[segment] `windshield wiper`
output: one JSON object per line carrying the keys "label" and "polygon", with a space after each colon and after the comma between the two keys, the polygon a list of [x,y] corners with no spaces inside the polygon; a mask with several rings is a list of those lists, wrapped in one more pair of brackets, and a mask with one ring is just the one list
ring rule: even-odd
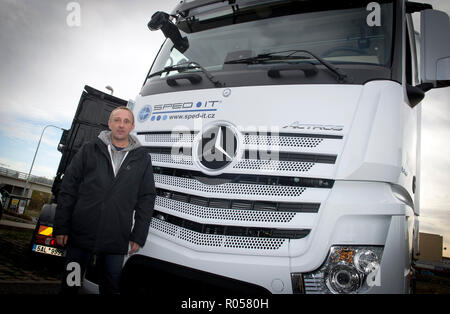
{"label": "windshield wiper", "polygon": [[193,61],[190,61],[179,64],[165,67],[164,69],[153,73],[148,76],[147,79],[148,79],[155,76],[159,76],[164,73],[168,73],[174,71],[183,72],[189,70],[196,69],[200,69],[208,79],[210,81],[214,84],[215,87],[222,87],[223,85],[222,83],[214,79],[214,77],[203,67],[198,63]]}
{"label": "windshield wiper", "polygon": [[[245,58],[227,61],[223,63],[226,64],[237,64],[241,63],[248,64],[259,64],[275,60],[288,60],[311,59],[311,57],[299,56],[284,56],[272,55],[272,53],[267,53],[269,54],[260,54],[256,56],[252,57]],[[278,52],[281,53],[283,52]]]}
{"label": "windshield wiper", "polygon": [[[269,61],[278,60],[283,60],[306,59],[311,59],[311,57],[301,56],[293,56],[293,54],[300,53],[304,53],[308,54],[318,61],[336,75],[339,82],[343,83],[348,81],[351,78],[341,70],[327,61],[316,55],[307,50],[286,50],[288,51],[283,51],[261,54],[254,57],[245,58],[241,59],[227,61],[225,64],[235,64],[239,63],[256,64],[264,63]],[[277,55],[282,53],[286,53],[290,51],[290,55]]]}
{"label": "windshield wiper", "polygon": [[168,73],[172,71],[184,72],[185,71],[191,69],[196,69],[196,67],[183,65],[184,66],[178,65],[174,65],[172,66],[168,66],[159,71],[153,73],[147,76],[147,79],[157,76],[159,76],[164,73]]}

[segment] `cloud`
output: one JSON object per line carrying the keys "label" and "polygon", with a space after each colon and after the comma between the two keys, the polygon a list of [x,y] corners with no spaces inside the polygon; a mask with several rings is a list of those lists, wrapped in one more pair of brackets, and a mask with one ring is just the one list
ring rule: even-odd
{"label": "cloud", "polygon": [[[422,104],[422,138],[421,161],[421,198],[420,202],[421,214],[419,218],[420,222],[420,232],[423,232],[442,235],[444,238],[444,246],[450,247],[450,213],[449,209],[450,199],[450,191],[448,187],[450,184],[450,145],[447,144],[450,137],[450,108],[448,105],[450,101],[450,87],[433,90],[427,93],[425,100]],[[449,256],[448,251],[444,251],[444,255]]]}
{"label": "cloud", "polygon": [[0,51],[0,59],[2,63],[2,73],[0,80],[2,95],[0,102],[0,117],[9,112],[14,116],[26,115],[32,120],[64,123],[71,120],[75,112],[83,86],[89,84],[98,89],[102,89],[107,85],[112,85],[115,89],[116,95],[127,100],[137,95],[145,75],[163,40],[161,32],[150,32],[146,26],[147,21],[159,5],[148,1],[133,1],[134,6],[142,8],[134,12],[132,17],[122,12],[129,11],[128,2],[116,1],[80,1],[82,12],[82,27],[69,27],[66,23],[66,2],[41,1],[37,2],[23,1],[0,3],[0,40],[2,44]]}
{"label": "cloud", "polygon": [[450,88],[446,88],[433,90],[427,93],[426,99],[422,104],[422,120],[421,167],[421,204],[423,208],[432,207],[434,208],[439,207],[446,211],[450,201],[450,190],[447,188],[450,184],[450,179],[448,175],[450,168],[450,145],[447,144],[450,137],[450,109],[448,105],[450,98]]}
{"label": "cloud", "polygon": [[[31,163],[24,162],[8,158],[0,157],[0,167],[3,167],[24,173],[25,177],[30,172]],[[31,175],[36,176],[47,177],[45,178],[53,179],[56,174],[56,169],[51,165],[43,165],[37,162],[33,167]]]}
{"label": "cloud", "polygon": [[2,116],[2,120],[0,124],[0,134],[11,139],[16,139],[24,141],[30,145],[37,145],[42,134],[41,145],[45,144],[55,146],[59,143],[62,131],[56,128],[50,127],[47,128],[43,134],[44,127],[47,126],[38,122],[28,121],[21,117],[16,113],[4,112],[0,114]]}
{"label": "cloud", "polygon": [[[4,0],[0,3],[0,60],[2,70],[0,76],[0,141],[8,144],[8,149],[0,147],[0,153],[5,163],[22,171],[27,171],[44,126],[50,124],[69,129],[85,84],[101,90],[107,85],[111,85],[115,90],[115,95],[126,100],[133,99],[138,93],[144,78],[163,40],[162,32],[150,32],[146,25],[152,14],[157,10],[169,11],[177,4],[178,0],[164,1],[148,1],[144,0],[124,1],[120,0],[100,1],[77,1],[81,6],[81,27],[69,27],[66,22],[66,18],[69,13],[66,9],[67,2],[47,0],[42,1]],[[48,176],[54,175],[60,159],[56,147],[62,132],[49,127],[45,132],[34,168]]]}
{"label": "cloud", "polygon": [[4,157],[0,157],[0,166],[3,167],[15,170],[21,172],[28,173],[30,168],[30,165],[20,161],[9,159]]}

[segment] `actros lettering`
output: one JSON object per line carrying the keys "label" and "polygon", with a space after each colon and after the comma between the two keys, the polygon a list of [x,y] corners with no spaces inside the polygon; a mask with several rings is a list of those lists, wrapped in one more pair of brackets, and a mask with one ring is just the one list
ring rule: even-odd
{"label": "actros lettering", "polygon": [[295,122],[294,122],[289,125],[284,126],[283,128],[290,128],[304,130],[310,130],[329,131],[341,131],[343,130],[343,126],[328,125],[318,125],[302,124],[297,121]]}

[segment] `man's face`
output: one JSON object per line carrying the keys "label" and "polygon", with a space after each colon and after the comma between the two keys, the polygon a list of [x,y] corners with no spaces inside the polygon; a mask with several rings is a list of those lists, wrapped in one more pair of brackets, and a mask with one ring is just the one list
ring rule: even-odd
{"label": "man's face", "polygon": [[126,110],[116,110],[110,118],[108,122],[108,126],[111,131],[111,136],[114,140],[118,141],[122,141],[128,139],[129,133],[134,129],[134,125],[133,120],[131,113]]}

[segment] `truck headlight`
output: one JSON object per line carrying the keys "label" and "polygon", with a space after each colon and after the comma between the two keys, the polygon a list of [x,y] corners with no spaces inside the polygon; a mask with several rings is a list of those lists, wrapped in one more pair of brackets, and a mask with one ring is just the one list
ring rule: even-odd
{"label": "truck headlight", "polygon": [[352,293],[358,290],[361,285],[361,278],[355,268],[349,265],[344,263],[340,264],[334,265],[325,271],[325,280],[326,284],[330,291],[337,293]]}
{"label": "truck headlight", "polygon": [[316,271],[309,273],[303,274],[304,284],[303,290],[307,293],[358,293],[366,291],[371,286],[376,284],[375,276],[379,275],[379,269],[383,251],[383,247],[369,246],[332,246],[328,257],[324,264]]}

